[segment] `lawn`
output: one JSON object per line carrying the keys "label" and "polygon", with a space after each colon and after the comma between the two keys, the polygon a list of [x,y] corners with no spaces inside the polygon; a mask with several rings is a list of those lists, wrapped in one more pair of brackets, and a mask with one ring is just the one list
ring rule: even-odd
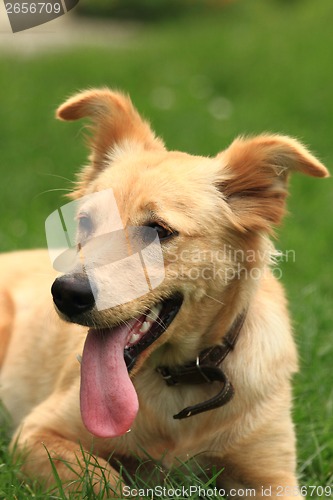
{"label": "lawn", "polygon": [[[45,245],[44,219],[59,204],[86,157],[82,139],[82,123],[66,124],[54,121],[54,110],[63,99],[78,89],[106,85],[128,91],[139,109],[151,122],[154,128],[165,140],[168,147],[198,154],[213,155],[225,148],[237,134],[252,134],[269,131],[293,135],[306,142],[333,173],[333,66],[332,61],[333,33],[332,28],[333,4],[331,0],[312,1],[254,0],[250,2],[238,0],[219,10],[210,10],[138,25],[131,42],[117,48],[95,48],[73,49],[30,57],[0,55],[0,158],[1,184],[0,244],[2,251]],[[310,179],[297,175],[291,180],[288,216],[278,234],[277,246],[284,251],[293,250],[295,258],[281,264],[300,352],[301,370],[295,379],[294,418],[297,428],[300,484],[321,486],[333,485],[333,380],[332,367],[333,345],[333,263],[331,247],[333,240],[333,197],[332,180]],[[6,451],[8,437],[2,431],[0,446],[0,499],[45,498],[34,486],[19,481]]]}

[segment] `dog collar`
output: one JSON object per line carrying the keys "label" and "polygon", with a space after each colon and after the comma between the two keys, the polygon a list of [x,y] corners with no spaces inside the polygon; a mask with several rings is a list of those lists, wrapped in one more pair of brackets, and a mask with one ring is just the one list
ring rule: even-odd
{"label": "dog collar", "polygon": [[172,386],[181,384],[190,385],[209,383],[216,381],[220,381],[223,385],[222,389],[213,397],[205,401],[192,406],[187,407],[172,417],[175,419],[183,419],[210,410],[220,407],[228,403],[234,395],[235,391],[231,383],[225,374],[219,366],[230,352],[234,349],[238,338],[246,317],[246,310],[242,314],[238,315],[231,327],[223,339],[221,344],[205,349],[197,356],[196,360],[188,363],[182,366],[169,367],[163,366],[157,368],[157,372],[162,376],[168,386]]}

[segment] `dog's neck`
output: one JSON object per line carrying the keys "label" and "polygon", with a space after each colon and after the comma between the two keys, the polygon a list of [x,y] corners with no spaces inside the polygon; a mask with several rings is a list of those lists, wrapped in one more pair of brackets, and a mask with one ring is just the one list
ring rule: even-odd
{"label": "dog's neck", "polygon": [[237,316],[227,333],[223,338],[221,343],[201,351],[195,360],[186,364],[173,367],[162,366],[157,368],[157,371],[165,381],[167,385],[172,386],[180,384],[193,385],[213,382],[218,381],[222,382],[223,386],[216,396],[208,400],[186,408],[174,416],[175,419],[182,419],[210,410],[223,406],[231,400],[235,391],[232,385],[222,370],[220,365],[226,357],[235,347],[246,317],[247,311],[244,311]]}

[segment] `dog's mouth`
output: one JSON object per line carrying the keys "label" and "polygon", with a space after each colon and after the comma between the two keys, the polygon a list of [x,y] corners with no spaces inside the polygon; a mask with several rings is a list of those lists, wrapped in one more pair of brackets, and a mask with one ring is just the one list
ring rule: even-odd
{"label": "dog's mouth", "polygon": [[183,298],[179,293],[171,298],[158,303],[158,304],[149,309],[147,313],[137,318],[133,328],[129,332],[128,342],[125,347],[124,354],[126,363],[129,373],[135,364],[137,357],[163,334],[172,322],[179,310],[183,302]]}
{"label": "dog's mouth", "polygon": [[165,332],[177,314],[183,302],[183,298],[179,293],[170,298],[159,302],[140,316],[130,319],[118,326],[100,329],[96,328],[89,330],[82,355],[81,370],[81,381],[80,398],[82,419],[87,429],[93,434],[100,437],[115,437],[126,433],[130,428],[138,411],[138,400],[136,392],[129,376],[129,372],[135,365],[137,358]]}

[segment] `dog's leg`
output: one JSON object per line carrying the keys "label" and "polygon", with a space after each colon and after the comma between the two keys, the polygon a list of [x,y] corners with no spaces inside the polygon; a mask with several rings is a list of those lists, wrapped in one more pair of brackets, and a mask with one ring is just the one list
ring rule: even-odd
{"label": "dog's leg", "polygon": [[[296,475],[295,437],[291,421],[286,418],[278,422],[268,422],[244,442],[239,445],[238,449],[232,452],[218,463],[223,471],[218,481],[225,490],[230,492],[233,498],[245,498],[243,493],[248,487],[248,492],[255,498],[277,499],[281,498],[285,500],[299,498],[303,498],[299,490]],[[237,491],[241,493],[236,497]]]}
{"label": "dog's leg", "polygon": [[123,485],[118,474],[106,460],[92,455],[85,450],[78,444],[47,429],[36,429],[27,433],[24,429],[14,436],[11,447],[24,475],[37,480],[47,488],[57,488],[57,477],[60,481],[64,491],[81,491],[83,476],[89,475],[88,481],[97,495],[104,490],[104,498],[120,498]]}
{"label": "dog's leg", "polygon": [[[11,448],[15,458],[20,465],[23,473],[30,478],[35,479],[47,487],[57,486],[57,477],[61,482],[65,491],[79,491],[82,486],[82,478],[98,493],[104,490],[104,498],[120,498],[123,485],[120,476],[105,459],[93,455],[89,452],[92,441],[91,437],[84,428],[81,419],[77,399],[78,388],[74,382],[67,390],[54,392],[50,397],[37,407],[25,418],[12,439]],[[73,440],[73,436],[82,436],[82,442]]]}

